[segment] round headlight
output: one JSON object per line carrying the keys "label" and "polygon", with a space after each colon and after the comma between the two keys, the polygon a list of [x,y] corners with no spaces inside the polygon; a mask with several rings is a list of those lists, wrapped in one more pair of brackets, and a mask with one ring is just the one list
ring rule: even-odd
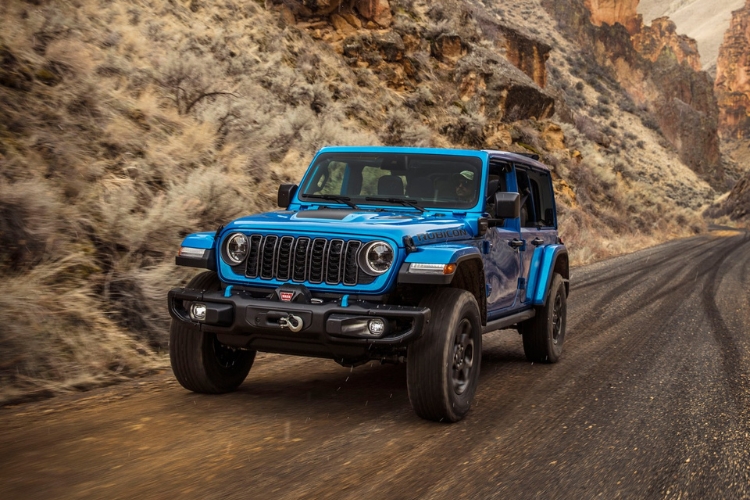
{"label": "round headlight", "polygon": [[365,245],[360,254],[360,265],[364,271],[368,274],[376,276],[380,275],[388,271],[393,263],[394,257],[394,251],[390,245],[382,241],[374,241]]}
{"label": "round headlight", "polygon": [[236,233],[229,236],[226,241],[224,254],[228,263],[231,265],[239,265],[247,258],[248,252],[248,240],[246,236],[240,233]]}

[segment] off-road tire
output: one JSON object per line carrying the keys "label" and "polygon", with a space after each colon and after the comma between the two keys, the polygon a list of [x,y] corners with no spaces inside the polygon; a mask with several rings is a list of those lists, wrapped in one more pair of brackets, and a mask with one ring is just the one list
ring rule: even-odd
{"label": "off-road tire", "polygon": [[519,330],[523,338],[524,353],[529,361],[544,363],[554,363],[558,361],[562,353],[566,327],[566,310],[567,312],[565,285],[561,276],[555,272],[552,280],[545,305],[536,308],[536,316],[519,324]]}
{"label": "off-road tire", "polygon": [[[188,390],[199,393],[216,394],[234,391],[246,378],[255,358],[256,351],[235,349],[219,343],[215,334],[205,332],[192,328],[177,320],[173,319],[171,324],[169,345],[171,366],[175,376],[181,385]],[[195,276],[188,284],[187,288],[216,291],[222,288],[216,272],[208,271]]]}
{"label": "off-road tire", "polygon": [[428,420],[447,422],[458,422],[468,413],[478,385],[482,348],[482,329],[479,310],[475,297],[469,292],[453,288],[440,288],[431,293],[422,300],[420,305],[431,308],[431,318],[423,333],[422,337],[409,346],[407,356],[407,383],[409,399],[417,415]]}

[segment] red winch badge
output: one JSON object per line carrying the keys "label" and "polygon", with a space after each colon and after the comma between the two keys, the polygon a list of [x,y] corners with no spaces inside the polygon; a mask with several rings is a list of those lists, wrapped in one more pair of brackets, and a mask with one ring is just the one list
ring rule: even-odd
{"label": "red winch badge", "polygon": [[289,302],[292,300],[293,296],[293,292],[287,292],[283,291],[281,292],[280,293],[280,298],[282,301]]}

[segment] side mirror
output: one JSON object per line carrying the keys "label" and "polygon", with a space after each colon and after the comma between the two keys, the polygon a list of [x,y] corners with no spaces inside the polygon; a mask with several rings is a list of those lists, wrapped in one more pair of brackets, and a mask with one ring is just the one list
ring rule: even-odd
{"label": "side mirror", "polygon": [[520,201],[520,194],[513,192],[496,192],[494,198],[494,204],[495,204],[493,216],[498,219],[513,219],[519,217],[521,208]]}
{"label": "side mirror", "polygon": [[277,199],[277,205],[281,208],[288,208],[291,203],[291,201],[295,194],[298,187],[296,184],[281,184],[279,187]]}

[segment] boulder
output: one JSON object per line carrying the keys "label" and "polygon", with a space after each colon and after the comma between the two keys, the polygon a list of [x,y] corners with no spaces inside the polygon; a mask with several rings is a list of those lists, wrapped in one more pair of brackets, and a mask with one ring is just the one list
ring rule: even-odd
{"label": "boulder", "polygon": [[393,19],[388,0],[354,0],[354,5],[357,11],[366,19],[373,22],[381,27],[389,27],[391,24]]}
{"label": "boulder", "polygon": [[453,33],[441,34],[431,43],[431,55],[437,59],[446,62],[456,62],[463,54],[463,45],[460,35]]}

